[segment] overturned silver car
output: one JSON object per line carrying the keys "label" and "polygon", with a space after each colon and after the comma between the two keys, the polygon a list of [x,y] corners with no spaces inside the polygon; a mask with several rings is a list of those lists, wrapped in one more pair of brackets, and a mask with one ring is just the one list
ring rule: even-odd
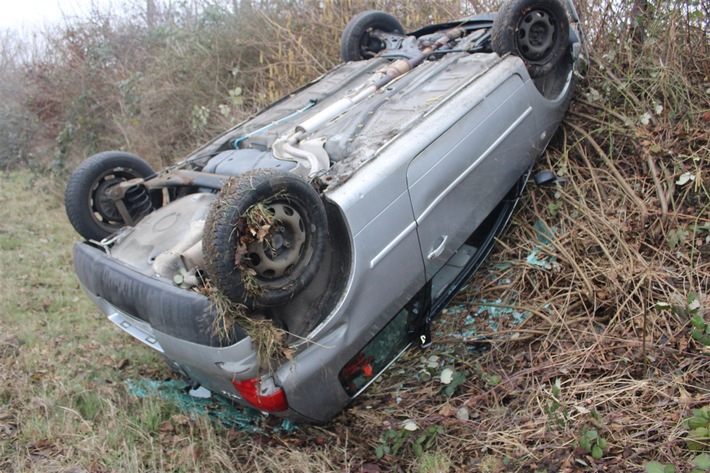
{"label": "overturned silver car", "polygon": [[[507,0],[497,12],[434,25],[406,34],[394,16],[372,10],[354,17],[344,31],[340,48],[344,63],[203,146],[186,159],[156,174],[142,159],[126,152],[103,152],[84,161],[70,178],[65,197],[68,218],[85,240],[74,247],[74,268],[85,291],[117,326],[164,355],[167,362],[197,388],[282,417],[311,422],[327,422],[364,389],[411,344],[430,344],[429,324],[481,264],[506,223],[536,159],[542,154],[570,103],[583,61],[584,41],[576,12],[570,0]],[[265,357],[249,321],[265,322],[281,333],[280,349]]]}

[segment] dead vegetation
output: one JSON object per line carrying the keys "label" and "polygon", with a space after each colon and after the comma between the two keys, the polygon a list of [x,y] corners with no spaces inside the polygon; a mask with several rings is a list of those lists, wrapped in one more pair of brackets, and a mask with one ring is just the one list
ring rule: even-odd
{"label": "dead vegetation", "polygon": [[[7,281],[3,310],[0,376],[0,470],[146,471],[401,471],[552,472],[575,471],[709,471],[704,460],[710,452],[706,418],[710,410],[710,357],[705,336],[710,330],[710,142],[710,59],[707,2],[650,2],[642,44],[631,42],[631,5],[600,1],[587,4],[581,13],[590,36],[591,68],[563,125],[537,169],[551,169],[566,180],[549,187],[528,187],[509,229],[474,280],[435,324],[434,346],[426,351],[412,350],[328,426],[302,426],[292,433],[275,431],[272,417],[262,420],[262,433],[246,433],[180,411],[160,400],[134,399],[122,387],[126,376],[165,377],[157,359],[124,361],[123,351],[139,357],[143,347],[124,348],[124,336],[108,326],[102,343],[84,340],[86,333],[110,325],[103,319],[82,334],[57,333],[47,309],[64,314],[92,311],[66,296],[58,309],[50,294],[33,295],[60,279],[10,267],[10,262],[31,254],[8,230],[0,232]],[[277,21],[270,10],[260,13],[264,34],[258,48],[244,48],[223,71],[254,57],[253,86],[235,81],[222,84],[216,98],[196,95],[212,117],[236,86],[251,105],[283,92],[274,77],[310,78],[336,61],[335,49],[317,48],[299,28],[316,24],[334,38],[346,13],[363,7],[346,2],[305,2],[301,14]],[[121,121],[125,139],[109,130],[96,144],[133,145],[162,157],[172,137],[192,127],[192,102],[185,102],[178,121],[165,120],[171,133],[154,140],[146,138],[159,127],[139,130],[148,106],[136,114],[137,124]],[[400,2],[396,5],[373,2],[371,6],[399,12],[408,28],[429,21],[424,9],[446,16],[454,9],[454,2]],[[162,80],[136,79],[145,98],[183,90],[190,75],[171,72]],[[57,104],[33,102],[56,123],[64,123]],[[171,33],[176,62],[186,58],[177,40],[180,31]],[[27,333],[27,314],[49,319]],[[126,111],[128,96],[104,96],[102,105],[118,99]],[[79,361],[89,371],[70,383]],[[26,213],[27,209],[4,213],[4,223]],[[24,298],[10,304],[12,288]],[[68,266],[68,248],[61,247],[61,259]],[[92,148],[83,144],[70,152],[80,154]],[[56,223],[61,209],[43,218]],[[111,431],[124,432],[122,442],[110,436]],[[28,233],[27,241],[41,233],[37,227]],[[33,258],[30,262],[41,268],[45,260]],[[247,115],[251,107],[227,117]]]}
{"label": "dead vegetation", "polygon": [[[707,431],[696,432],[688,418],[707,416],[710,405],[710,358],[702,331],[707,331],[710,281],[710,212],[710,175],[708,62],[696,60],[699,50],[707,54],[707,41],[701,49],[684,49],[699,38],[674,30],[678,36],[649,38],[643,46],[615,48],[601,36],[592,47],[592,68],[581,93],[539,169],[552,169],[565,180],[549,188],[530,188],[520,205],[509,232],[499,242],[498,249],[459,300],[455,316],[445,316],[438,329],[439,368],[446,364],[464,379],[449,398],[441,395],[441,384],[415,382],[420,353],[412,353],[401,378],[383,380],[380,391],[364,402],[395,409],[382,428],[398,431],[394,436],[382,436],[370,445],[399,446],[397,457],[414,455],[416,443],[429,426],[444,426],[436,451],[456,452],[456,465],[463,471],[642,471],[659,466],[680,471],[707,464],[707,457],[696,452],[710,448]],[[474,362],[460,346],[474,328],[472,345],[489,344],[490,350]],[[376,422],[374,412],[355,407],[350,415],[361,416],[362,423]],[[409,436],[400,421],[410,417],[417,420],[419,429]],[[517,324],[512,314],[525,314],[525,321]],[[669,11],[667,19],[677,19],[678,12]],[[697,435],[706,435],[701,443],[693,443]]]}
{"label": "dead vegetation", "polygon": [[229,299],[208,281],[198,290],[209,298],[212,305],[216,312],[212,325],[212,332],[220,341],[233,339],[234,330],[236,325],[251,337],[257,354],[257,358],[261,367],[267,369],[287,356],[291,356],[291,351],[285,344],[287,333],[275,325],[272,320],[249,309],[242,304],[236,303]]}

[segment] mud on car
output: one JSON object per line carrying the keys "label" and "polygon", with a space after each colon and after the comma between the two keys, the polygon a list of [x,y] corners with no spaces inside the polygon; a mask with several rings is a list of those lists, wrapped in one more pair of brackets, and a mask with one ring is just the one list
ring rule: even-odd
{"label": "mud on car", "polygon": [[[570,103],[584,59],[584,41],[577,14],[570,0],[507,0],[498,11],[428,26],[407,34],[395,16],[372,10],[355,16],[343,31],[341,46],[342,64],[219,136],[179,162],[157,173],[138,156],[119,151],[102,152],[81,163],[69,179],[65,200],[68,218],[84,240],[74,246],[74,269],[83,288],[114,324],[161,354],[173,369],[197,388],[282,417],[311,422],[328,422],[412,344],[429,345],[431,322],[481,264],[504,227],[538,157],[542,154]],[[264,353],[259,335],[250,329],[256,322],[274,327],[280,335],[278,351]]]}

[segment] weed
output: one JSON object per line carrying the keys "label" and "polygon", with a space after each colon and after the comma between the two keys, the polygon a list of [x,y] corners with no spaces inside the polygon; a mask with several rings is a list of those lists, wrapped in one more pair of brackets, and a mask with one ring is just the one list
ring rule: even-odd
{"label": "weed", "polygon": [[241,106],[244,104],[244,99],[242,93],[243,92],[241,87],[236,87],[233,89],[228,91],[229,95],[230,101],[232,105]]}
{"label": "weed", "polygon": [[701,304],[698,295],[692,291],[686,297],[683,304],[656,303],[655,308],[658,310],[670,310],[675,314],[683,318],[688,318],[691,326],[691,338],[701,345],[702,352],[706,354],[710,354],[710,322],[706,321],[700,312]]}
{"label": "weed", "polygon": [[710,457],[707,453],[703,453],[693,458],[690,462],[693,466],[691,473],[707,473],[710,469]]}
{"label": "weed", "polygon": [[663,464],[657,461],[653,461],[645,464],[644,466],[646,473],[675,473],[675,466],[671,464]]}
{"label": "weed", "polygon": [[680,228],[676,228],[678,229],[673,229],[668,232],[668,244],[669,248],[673,251],[685,244],[688,237],[688,231]]}
{"label": "weed", "polygon": [[138,408],[141,413],[140,417],[136,419],[137,425],[142,430],[149,432],[158,432],[162,423],[170,420],[172,416],[180,412],[175,404],[160,398],[144,398],[139,400]]}
{"label": "weed", "polygon": [[476,363],[474,366],[475,373],[480,379],[484,381],[486,387],[490,388],[498,385],[501,381],[501,377],[496,374],[490,374],[484,370],[480,363]]}
{"label": "weed", "polygon": [[85,391],[74,396],[73,401],[73,406],[85,420],[93,421],[102,411],[102,407],[103,401],[97,393],[93,392]]}
{"label": "weed", "polygon": [[558,200],[553,202],[548,203],[547,207],[548,211],[551,216],[555,217],[563,206],[563,202]]}
{"label": "weed", "polygon": [[443,394],[450,397],[454,394],[457,390],[466,380],[468,376],[468,372],[464,370],[454,370],[453,368],[447,367],[442,370],[440,377],[440,382],[444,385],[441,390]]}
{"label": "weed", "polygon": [[263,291],[263,287],[259,283],[257,278],[257,274],[255,270],[251,268],[245,268],[241,270],[241,277],[245,292],[250,295],[255,296],[261,294]]}
{"label": "weed", "polygon": [[710,450],[710,408],[704,407],[705,408],[693,409],[693,415],[686,420],[688,430],[688,434],[686,440],[686,444],[688,449],[693,451]]}
{"label": "weed", "polygon": [[214,310],[215,316],[211,326],[212,334],[221,341],[226,341],[232,339],[236,317],[243,316],[246,310],[245,306],[233,302],[214,286],[209,283],[209,281],[205,281],[204,285],[200,290],[209,300]]}
{"label": "weed", "polygon": [[549,421],[554,423],[559,427],[565,427],[569,418],[568,408],[562,406],[559,400],[561,393],[561,381],[558,377],[552,386],[550,394],[550,402],[544,406],[544,410],[548,417]]}
{"label": "weed", "polygon": [[192,120],[191,127],[192,131],[196,133],[200,133],[204,131],[208,121],[211,112],[207,107],[199,105],[194,105],[192,112]]}
{"label": "weed", "polygon": [[706,322],[701,315],[697,314],[690,319],[690,321],[693,327],[691,334],[692,338],[703,346],[703,352],[710,355],[710,322]]}
{"label": "weed", "polygon": [[395,429],[389,428],[380,438],[380,444],[376,447],[375,452],[376,456],[380,459],[387,455],[397,455],[404,444],[411,434],[410,431],[403,429]]}
{"label": "weed", "polygon": [[401,429],[389,429],[380,436],[380,444],[376,447],[375,454],[380,459],[387,455],[398,456],[408,447],[413,455],[419,457],[436,443],[437,439],[444,431],[443,427],[439,426],[430,426],[423,432],[417,435],[418,426],[412,421],[408,421]]}
{"label": "weed", "polygon": [[586,426],[583,426],[578,443],[579,447],[587,454],[591,454],[592,458],[599,460],[603,458],[604,452],[608,447],[606,439],[599,435],[598,431],[594,428],[590,428]]}
{"label": "weed", "polygon": [[415,470],[418,473],[444,473],[450,471],[452,466],[452,462],[446,455],[437,452],[435,453],[423,452],[421,456],[417,460]]}

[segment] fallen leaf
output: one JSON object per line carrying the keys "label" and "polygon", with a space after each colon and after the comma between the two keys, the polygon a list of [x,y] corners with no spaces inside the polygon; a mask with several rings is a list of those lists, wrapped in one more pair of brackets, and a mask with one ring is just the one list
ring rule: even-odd
{"label": "fallen leaf", "polygon": [[291,348],[282,348],[281,351],[283,356],[288,360],[293,360],[293,358],[296,352],[297,351]]}
{"label": "fallen leaf", "polygon": [[470,415],[469,410],[468,408],[464,406],[459,409],[456,413],[456,418],[463,421],[467,421],[470,419]]}
{"label": "fallen leaf", "polygon": [[691,181],[695,181],[695,174],[690,172],[686,172],[680,176],[676,182],[676,184],[681,186]]}
{"label": "fallen leaf", "polygon": [[362,473],[381,473],[382,470],[380,468],[377,464],[369,463],[364,463],[360,468],[359,472]]}
{"label": "fallen leaf", "polygon": [[440,380],[442,384],[446,384],[447,385],[451,383],[453,379],[454,372],[453,369],[449,368],[445,368],[441,373]]}
{"label": "fallen leaf", "polygon": [[256,240],[261,243],[268,234],[271,228],[271,225],[267,224],[268,225],[264,225],[259,228],[256,234]]}
{"label": "fallen leaf", "polygon": [[168,433],[176,431],[173,425],[170,421],[164,421],[159,425],[158,429],[160,432],[164,432]]}
{"label": "fallen leaf", "polygon": [[418,430],[418,426],[414,420],[407,420],[409,421],[405,421],[402,428],[408,431],[414,431]]}
{"label": "fallen leaf", "polygon": [[440,408],[439,413],[441,416],[446,417],[452,417],[456,414],[457,410],[455,407],[448,403],[446,403]]}

